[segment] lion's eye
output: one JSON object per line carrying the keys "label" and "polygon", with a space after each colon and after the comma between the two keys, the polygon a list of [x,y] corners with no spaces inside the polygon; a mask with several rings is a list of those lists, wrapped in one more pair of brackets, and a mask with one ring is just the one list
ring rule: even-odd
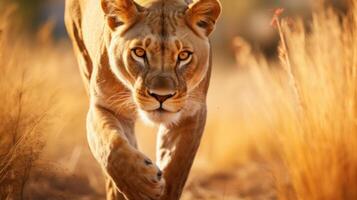
{"label": "lion's eye", "polygon": [[144,58],[146,55],[146,53],[144,49],[140,48],[135,48],[132,50],[135,55],[141,58]]}
{"label": "lion's eye", "polygon": [[189,59],[191,57],[192,53],[193,52],[187,51],[183,51],[179,53],[178,58],[180,61],[185,61]]}

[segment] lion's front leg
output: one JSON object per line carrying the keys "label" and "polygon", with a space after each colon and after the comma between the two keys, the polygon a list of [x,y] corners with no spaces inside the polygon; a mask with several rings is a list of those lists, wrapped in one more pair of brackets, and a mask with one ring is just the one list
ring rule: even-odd
{"label": "lion's front leg", "polygon": [[180,198],[196,154],[200,143],[206,120],[206,108],[202,108],[198,113],[181,121],[180,124],[169,128],[165,127],[160,128],[158,141],[157,152],[158,165],[163,170],[166,183],[165,194],[160,198],[163,200],[177,200]]}
{"label": "lion's front leg", "polygon": [[[118,190],[118,188],[112,178],[108,175],[106,171],[104,171],[105,180],[106,188],[106,200],[126,200],[125,196]],[[128,129],[127,131],[126,138],[127,138],[129,143],[134,147],[137,148],[137,142],[136,138],[134,134],[134,124],[132,124],[128,126],[129,131]]]}
{"label": "lion's front leg", "polygon": [[[99,107],[91,107],[89,112],[87,121],[88,139],[91,149],[95,157],[103,168],[106,175],[109,179],[108,186],[108,199],[114,199],[116,200],[124,198],[127,200],[148,200],[159,199],[163,192],[164,181],[161,177],[161,170],[142,153],[136,148],[136,143],[130,132],[131,123],[124,120],[121,120],[111,112],[109,110]],[[117,188],[117,190],[113,190],[113,186]],[[121,196],[118,191],[122,194]]]}

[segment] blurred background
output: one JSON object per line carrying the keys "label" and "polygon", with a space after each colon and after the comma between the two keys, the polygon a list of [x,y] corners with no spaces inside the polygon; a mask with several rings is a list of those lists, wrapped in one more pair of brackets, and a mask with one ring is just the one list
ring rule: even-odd
{"label": "blurred background", "polygon": [[[318,1],[312,0],[222,0],[223,13],[211,38],[214,52],[214,68],[208,101],[209,111],[207,126],[203,140],[183,197],[184,200],[214,200],[218,199],[231,200],[301,199],[305,200],[336,199],[354,199],[329,196],[301,196],[296,188],[302,188],[293,181],[293,177],[289,170],[288,153],[278,151],[289,147],[280,145],[280,141],[287,138],[277,138],[275,134],[279,130],[285,130],[285,117],[281,117],[281,108],[290,103],[278,99],[283,96],[286,101],[291,100],[289,95],[285,95],[286,86],[279,60],[283,54],[279,50],[280,38],[276,27],[270,25],[276,8],[285,8],[282,17],[301,18],[307,28],[306,32],[314,31],[311,25],[314,18],[327,23],[343,33],[339,24],[341,17],[349,11],[352,1],[334,0]],[[6,79],[0,80],[0,94],[4,97],[0,106],[0,141],[7,144],[5,138],[15,121],[15,131],[31,129],[30,121],[39,119],[44,109],[50,104],[49,120],[42,126],[34,128],[41,136],[41,140],[37,142],[40,150],[33,160],[33,170],[28,172],[20,167],[19,171],[10,171],[6,176],[0,169],[0,189],[11,193],[11,187],[4,187],[5,181],[13,181],[11,177],[25,173],[29,178],[19,184],[23,189],[20,196],[12,199],[105,199],[105,189],[101,169],[92,156],[87,145],[85,126],[85,118],[88,106],[88,102],[65,29],[63,20],[64,0],[0,0],[0,8],[6,16],[0,19],[0,50],[0,72]],[[155,155],[155,139],[156,129],[138,122],[137,129],[140,148],[153,159]],[[325,21],[312,14],[324,4],[333,8],[336,18],[332,17]],[[291,58],[294,65],[295,56],[309,54],[304,48],[300,47],[301,52],[295,52]],[[32,143],[22,151],[33,152],[32,144],[37,141],[28,140]],[[9,166],[8,162],[0,151],[0,155],[6,162],[0,162],[0,167]],[[324,52],[335,47],[331,44],[318,50]],[[320,191],[311,184],[307,191]],[[342,129],[348,132],[357,130],[354,124],[352,129]],[[32,162],[25,159],[16,165]],[[329,38],[317,44],[328,44]],[[327,113],[320,110],[316,113],[323,116]],[[324,127],[325,121],[313,127]],[[299,183],[310,183],[302,177]],[[334,38],[337,44],[344,40]],[[317,59],[330,57],[324,54]],[[321,32],[328,35],[328,28]],[[0,192],[0,199],[6,199]],[[9,109],[10,105],[19,109]],[[258,72],[253,66],[259,67]],[[315,92],[316,88],[310,90]]]}
{"label": "blurred background", "polygon": [[[252,0],[248,1],[238,0],[221,0],[223,8],[223,12],[212,39],[213,44],[220,60],[224,60],[234,62],[234,51],[232,51],[232,38],[238,35],[249,41],[256,50],[261,50],[267,55],[272,56],[275,54],[278,41],[278,36],[273,27],[269,26],[275,9],[284,7],[286,15],[293,16],[303,16],[308,19],[311,14],[311,9],[321,1],[305,0]],[[12,0],[8,2],[16,3],[19,7],[19,12],[20,20],[30,33],[34,33],[42,25],[50,20],[54,23],[53,36],[58,39],[66,38],[66,34],[63,20],[64,4],[64,0],[34,0],[30,1],[24,0]],[[343,0],[328,0],[327,2],[337,8],[342,12],[346,11],[346,2]],[[8,0],[0,0],[5,2]]]}

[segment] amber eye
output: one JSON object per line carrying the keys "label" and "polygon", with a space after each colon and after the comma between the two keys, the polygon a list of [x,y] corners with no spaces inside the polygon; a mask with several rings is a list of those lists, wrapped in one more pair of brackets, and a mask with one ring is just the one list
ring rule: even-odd
{"label": "amber eye", "polygon": [[140,48],[135,48],[132,50],[135,55],[142,58],[146,56],[146,53],[144,49]]}
{"label": "amber eye", "polygon": [[179,53],[178,59],[181,61],[185,61],[189,59],[191,57],[192,53],[193,52],[187,51],[183,51]]}

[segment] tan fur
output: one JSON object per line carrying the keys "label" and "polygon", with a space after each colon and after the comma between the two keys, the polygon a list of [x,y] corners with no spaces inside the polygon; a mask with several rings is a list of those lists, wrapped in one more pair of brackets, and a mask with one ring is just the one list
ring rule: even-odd
{"label": "tan fur", "polygon": [[[131,0],[66,0],[66,8],[65,21],[68,32],[71,37],[80,68],[80,71],[90,98],[90,106],[87,118],[87,134],[90,147],[94,155],[104,170],[107,186],[107,199],[121,199],[140,200],[151,199],[176,200],[180,197],[198,148],[205,125],[206,115],[206,98],[211,70],[211,56],[208,38],[220,13],[220,5],[218,0],[199,0],[194,2],[183,0],[143,0],[135,2]],[[134,126],[138,115],[160,126],[157,148],[157,166],[153,163],[138,149],[134,131]],[[178,61],[178,54],[183,51],[193,52],[189,59]],[[140,47],[146,51],[145,59],[136,55],[134,49]],[[160,168],[163,172],[163,179],[160,175]]]}

